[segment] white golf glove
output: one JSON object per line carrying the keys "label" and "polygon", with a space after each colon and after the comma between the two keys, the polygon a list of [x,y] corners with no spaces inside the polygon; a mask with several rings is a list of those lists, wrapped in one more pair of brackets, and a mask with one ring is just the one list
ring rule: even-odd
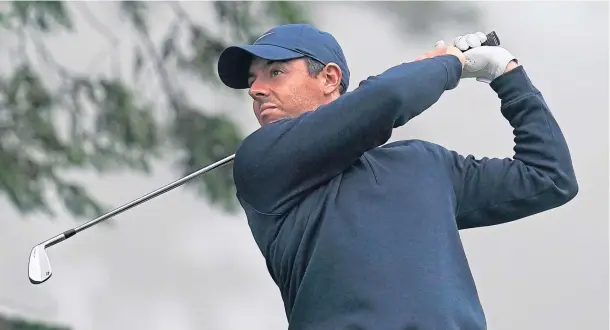
{"label": "white golf glove", "polygon": [[[499,46],[480,46],[487,38],[485,34],[481,32],[477,32],[472,34],[468,34],[464,36],[458,36],[453,39],[450,46],[454,46],[463,51],[466,58],[461,78],[476,78],[477,81],[483,82],[488,84],[496,78],[503,74],[508,64],[513,60],[518,60],[507,50]],[[436,47],[445,47],[444,41],[438,41]]]}

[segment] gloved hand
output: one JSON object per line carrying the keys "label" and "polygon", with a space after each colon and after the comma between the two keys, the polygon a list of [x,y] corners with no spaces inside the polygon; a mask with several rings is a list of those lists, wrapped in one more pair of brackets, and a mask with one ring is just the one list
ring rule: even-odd
{"label": "gloved hand", "polygon": [[480,46],[487,38],[485,34],[481,32],[477,32],[472,34],[468,34],[464,36],[458,36],[453,39],[450,45],[446,45],[442,40],[437,42],[436,47],[441,48],[449,46],[453,46],[463,51],[466,58],[461,78],[474,78],[478,81],[486,83],[490,82],[504,73],[509,63],[514,60],[517,61],[516,57],[503,47],[497,46]]}

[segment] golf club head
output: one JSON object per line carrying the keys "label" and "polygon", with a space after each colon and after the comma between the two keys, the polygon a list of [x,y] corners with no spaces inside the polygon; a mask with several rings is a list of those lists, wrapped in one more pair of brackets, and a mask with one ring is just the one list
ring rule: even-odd
{"label": "golf club head", "polygon": [[32,284],[39,284],[44,282],[50,278],[52,274],[52,272],[45,245],[43,244],[39,244],[32,249],[29,260],[28,271],[29,279]]}

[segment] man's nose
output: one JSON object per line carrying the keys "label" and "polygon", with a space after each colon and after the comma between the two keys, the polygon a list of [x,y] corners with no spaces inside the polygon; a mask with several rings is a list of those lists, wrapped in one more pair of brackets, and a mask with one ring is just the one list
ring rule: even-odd
{"label": "man's nose", "polygon": [[255,80],[252,84],[249,90],[249,95],[255,100],[266,97],[269,95],[269,89],[267,85],[262,82]]}

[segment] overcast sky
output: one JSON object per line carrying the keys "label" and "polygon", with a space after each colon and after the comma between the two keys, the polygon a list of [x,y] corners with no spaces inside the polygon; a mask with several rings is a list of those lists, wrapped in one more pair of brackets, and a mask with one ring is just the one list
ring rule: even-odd
{"label": "overcast sky", "polygon": [[[287,325],[279,292],[269,276],[242,213],[232,217],[221,213],[185,189],[179,189],[120,215],[115,228],[96,227],[49,249],[55,275],[41,286],[32,286],[27,279],[27,260],[31,247],[77,224],[68,217],[52,221],[41,216],[20,217],[2,197],[0,201],[2,229],[0,233],[0,305],[3,309],[72,325],[78,330],[155,329],[224,329],[281,330]],[[479,31],[497,30],[503,44],[516,55],[547,100],[570,145],[580,189],[578,197],[565,206],[509,224],[461,232],[491,330],[533,329],[592,330],[607,329],[608,321],[608,50],[608,3],[562,2],[553,3],[523,2],[513,4],[489,2],[479,5],[485,16]],[[395,131],[392,140],[414,138],[430,140],[468,155],[496,157],[512,157],[512,129],[500,114],[498,98],[487,85],[467,80],[410,124]],[[342,45],[351,69],[351,89],[358,85],[359,81],[404,61],[410,61],[433,46],[437,39],[472,32],[448,26],[424,44],[399,30],[384,15],[361,4],[337,3],[315,3],[317,26],[334,34]],[[120,205],[178,178],[179,174],[164,163],[159,163],[151,177],[127,172],[105,176],[89,173],[76,176],[98,197],[111,205]],[[55,39],[50,46],[59,62],[78,70],[107,68],[89,66],[93,58],[109,48],[106,40],[85,24],[77,35]],[[190,88],[195,100],[229,106],[246,131],[253,131],[257,124],[247,99],[227,99],[228,95],[209,95]],[[104,3],[91,3],[87,6],[121,38],[115,49],[127,70],[131,59],[129,51],[132,38]],[[194,3],[185,6],[196,17],[202,19],[206,8]],[[161,13],[155,14],[159,27],[168,19]],[[7,65],[6,55],[0,63]]]}

